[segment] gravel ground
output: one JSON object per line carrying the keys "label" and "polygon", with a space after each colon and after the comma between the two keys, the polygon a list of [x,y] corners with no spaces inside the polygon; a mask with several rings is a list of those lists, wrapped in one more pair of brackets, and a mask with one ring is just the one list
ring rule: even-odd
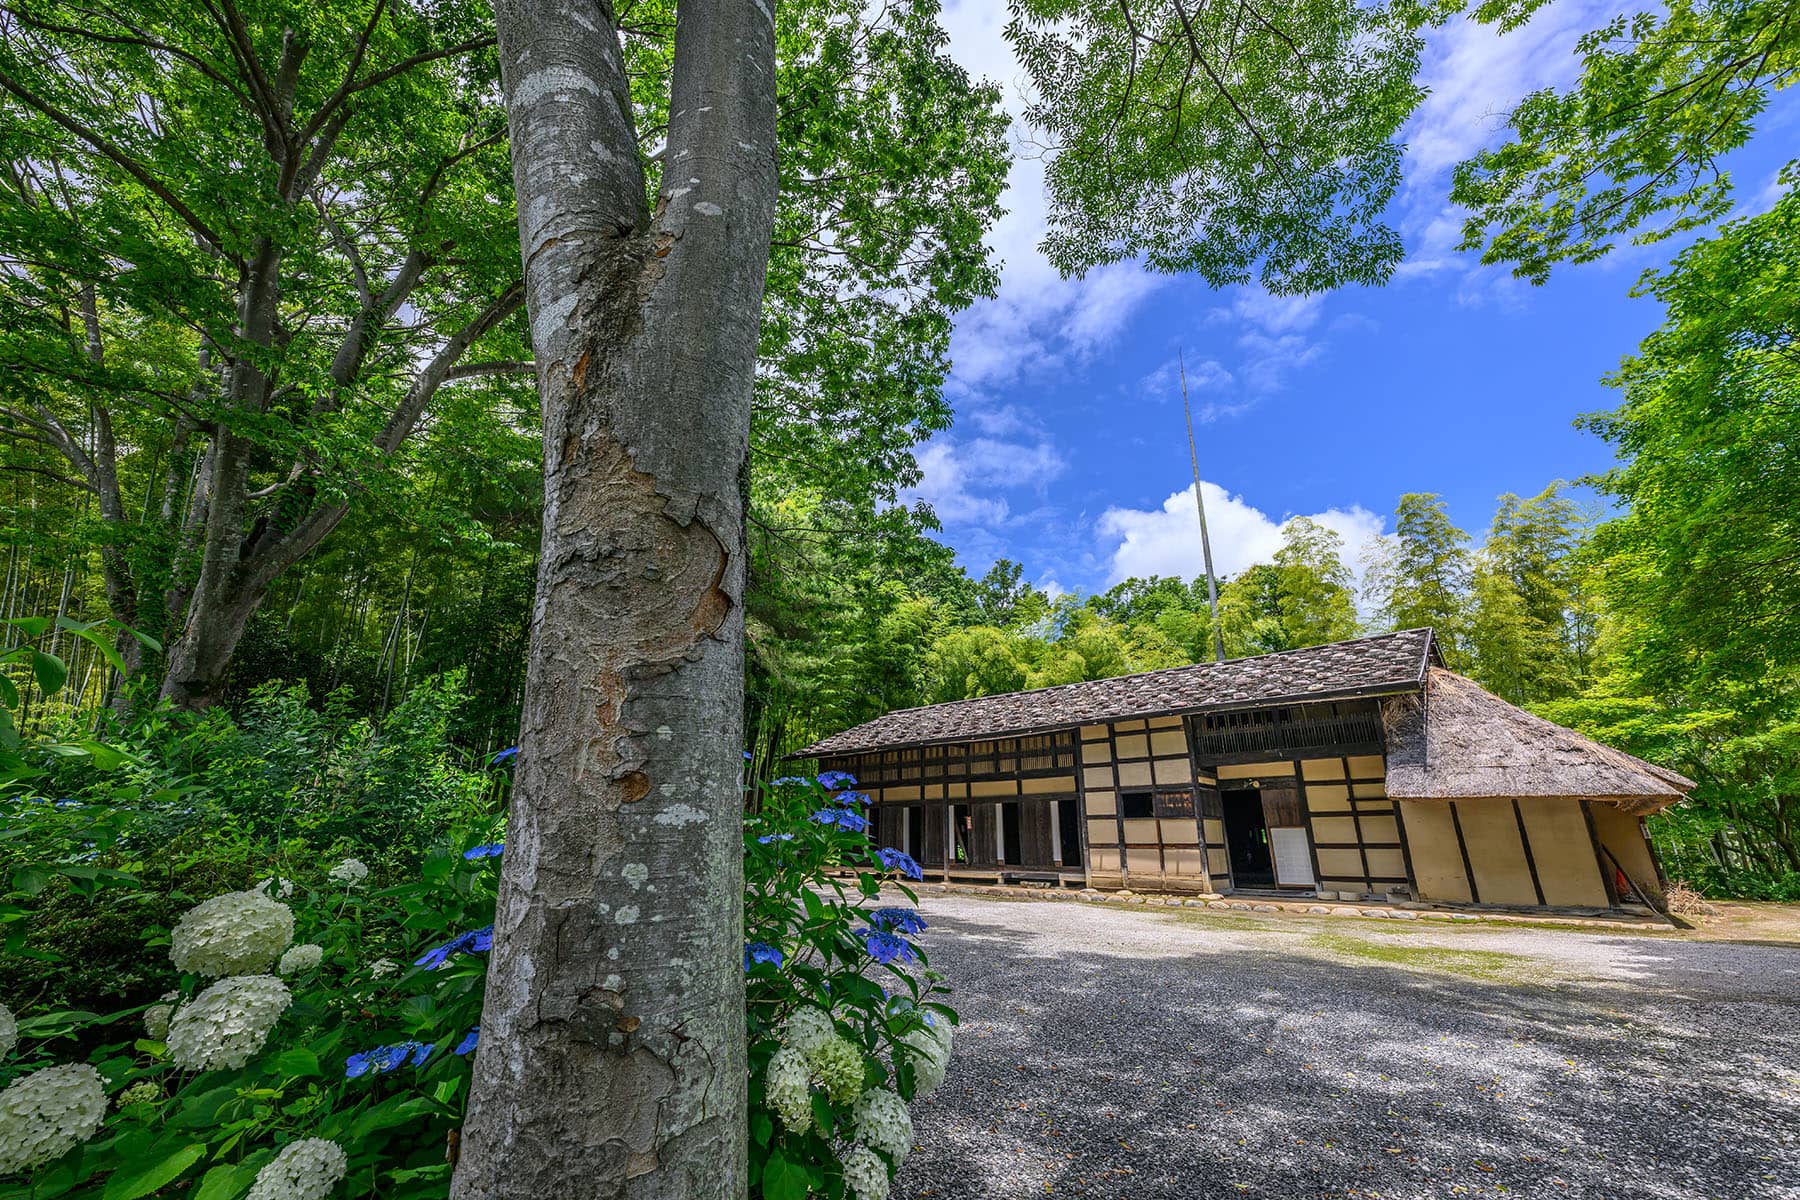
{"label": "gravel ground", "polygon": [[925,896],[931,966],[948,974],[963,1021],[944,1087],[914,1109],[917,1149],[896,1179],[896,1198],[1104,1197],[1114,1200],[1469,1196],[1800,1200],[1800,944],[1697,942],[1673,937],[1433,925],[1339,918],[1172,912],[1082,904]]}

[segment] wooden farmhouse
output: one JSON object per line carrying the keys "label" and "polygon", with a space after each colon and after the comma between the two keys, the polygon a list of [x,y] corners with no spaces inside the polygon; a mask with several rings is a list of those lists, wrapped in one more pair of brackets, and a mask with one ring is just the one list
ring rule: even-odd
{"label": "wooden farmhouse", "polygon": [[1659,900],[1664,880],[1643,819],[1686,795],[1693,781],[1531,715],[1443,667],[1430,629],[1416,629],[1316,647],[895,711],[797,752],[855,776],[870,798],[878,843],[908,851],[930,878],[1172,893],[1266,893],[1408,898],[1450,904],[1605,909],[1638,900]]}

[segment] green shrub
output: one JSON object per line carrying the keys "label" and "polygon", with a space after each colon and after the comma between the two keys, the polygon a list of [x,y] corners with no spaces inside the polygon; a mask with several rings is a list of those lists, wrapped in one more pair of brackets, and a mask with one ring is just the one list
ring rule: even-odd
{"label": "green shrub", "polygon": [[[349,1195],[443,1198],[469,1087],[502,846],[490,827],[474,827],[461,840],[424,853],[417,879],[377,888],[363,863],[311,863],[318,884],[277,879],[209,901],[130,947],[145,986],[166,971],[173,993],[106,1013],[24,1008],[16,1024],[20,1053],[0,1059],[0,1086],[14,1089],[0,1105],[0,1172],[30,1170],[31,1196],[133,1200],[169,1189],[204,1200],[238,1200],[266,1169],[321,1172]],[[907,856],[869,844],[862,797],[833,778],[782,781],[746,826],[746,945],[753,1194],[772,1200],[817,1196],[881,1200],[912,1139],[907,1104],[942,1079],[955,1015],[911,934],[925,927],[910,904],[883,904],[882,884],[918,871]],[[185,892],[148,893],[129,878],[62,861],[34,868],[45,877],[35,894],[8,898],[22,907],[74,893],[148,906]],[[100,821],[89,806],[29,803],[17,809],[20,824],[40,825],[38,845],[92,831]],[[7,1122],[35,1091],[55,1110],[54,1120]],[[31,1137],[60,1121],[68,1136],[48,1144]]]}

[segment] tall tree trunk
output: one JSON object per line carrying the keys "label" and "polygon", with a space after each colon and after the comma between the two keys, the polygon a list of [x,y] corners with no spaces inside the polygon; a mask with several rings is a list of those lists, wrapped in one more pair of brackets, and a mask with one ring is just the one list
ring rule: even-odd
{"label": "tall tree trunk", "polygon": [[669,129],[660,199],[648,212],[624,66],[610,5],[572,6],[557,0],[503,0],[496,6],[530,316],[544,417],[545,513],[520,748],[478,1056],[454,1197],[736,1198],[747,1190],[739,788],[742,691],[743,494],[757,331],[776,193],[773,14],[763,0],[682,0],[678,10]]}

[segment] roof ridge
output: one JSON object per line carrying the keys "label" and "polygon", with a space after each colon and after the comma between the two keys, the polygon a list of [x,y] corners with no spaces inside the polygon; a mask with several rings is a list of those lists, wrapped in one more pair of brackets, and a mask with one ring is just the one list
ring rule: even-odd
{"label": "roof ridge", "polygon": [[1432,626],[1416,626],[1403,629],[1240,657],[1158,668],[1089,680],[1079,680],[1056,684],[892,709],[873,720],[932,709],[980,703],[1008,696],[1036,695],[1068,688],[1088,687],[1123,680],[1257,662],[1289,655],[1314,653],[1334,647],[1369,643],[1420,632],[1428,633],[1425,655],[1421,663],[1420,679],[1429,661],[1429,643],[1436,635]]}
{"label": "roof ridge", "polygon": [[1332,700],[1422,687],[1435,633],[1422,626],[1226,660],[1187,664],[896,709],[818,740],[788,757],[861,752],[885,747],[1022,735],[1101,721],[1229,707]]}

